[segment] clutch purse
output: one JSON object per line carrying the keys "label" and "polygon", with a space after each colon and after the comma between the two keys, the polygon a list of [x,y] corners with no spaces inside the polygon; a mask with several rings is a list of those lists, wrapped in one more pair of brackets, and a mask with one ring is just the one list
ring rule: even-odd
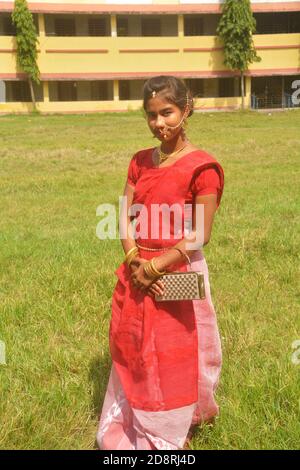
{"label": "clutch purse", "polygon": [[160,278],[164,285],[164,291],[163,295],[155,294],[155,300],[160,302],[161,301],[192,300],[199,300],[205,298],[205,292],[204,275],[200,272],[190,271],[188,272],[176,272],[165,274]]}

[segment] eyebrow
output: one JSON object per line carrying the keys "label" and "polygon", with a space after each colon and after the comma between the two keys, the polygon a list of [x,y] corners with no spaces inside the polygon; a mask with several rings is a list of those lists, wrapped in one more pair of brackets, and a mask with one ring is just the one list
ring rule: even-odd
{"label": "eyebrow", "polygon": [[[164,108],[161,110],[159,111],[162,112],[168,111],[173,109],[171,108],[173,107],[169,106],[165,108]],[[153,113],[155,112],[153,111],[147,111],[148,114]]]}

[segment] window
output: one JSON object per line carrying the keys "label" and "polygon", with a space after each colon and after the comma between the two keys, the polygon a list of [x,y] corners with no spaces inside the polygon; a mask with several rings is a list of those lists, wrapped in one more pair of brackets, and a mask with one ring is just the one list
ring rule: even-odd
{"label": "window", "polygon": [[299,11],[297,12],[293,12],[289,14],[289,33],[300,33],[300,13]]}
{"label": "window", "polygon": [[2,15],[1,14],[2,18],[0,16],[0,35],[9,36],[15,36],[16,34],[16,30],[11,18],[11,15]]}
{"label": "window", "polygon": [[[1,13],[0,11],[0,35],[5,36],[15,36],[16,34],[16,30],[14,24],[13,25],[11,14],[5,13]],[[33,15],[33,21],[37,32],[37,34],[39,30],[38,27],[38,15],[34,14]]]}
{"label": "window", "polygon": [[109,82],[105,81],[92,81],[91,84],[91,100],[96,101],[106,100],[113,99],[109,92]]}
{"label": "window", "polygon": [[[28,82],[24,81],[5,81],[5,102],[31,102],[31,96]],[[38,85],[34,84],[33,85],[35,96],[36,101],[43,101],[43,89],[42,84]]]}
{"label": "window", "polygon": [[184,32],[185,36],[200,36],[204,34],[203,31],[203,18],[197,17],[184,17]]}
{"label": "window", "polygon": [[142,100],[143,98],[143,92],[142,94],[143,87],[146,81],[147,80],[122,80],[120,81],[119,82],[119,99],[122,100]]}
{"label": "window", "polygon": [[76,34],[75,19],[73,18],[55,18],[55,35],[58,36],[75,36]]}
{"label": "window", "polygon": [[129,36],[129,30],[128,19],[126,18],[117,18],[117,36],[124,37]]}
{"label": "window", "polygon": [[49,99],[51,102],[62,101],[102,101],[113,100],[113,81],[106,80],[92,81],[49,81]]}
{"label": "window", "polygon": [[66,81],[60,81],[62,82],[57,82],[57,93],[58,101],[76,101],[77,99],[77,84],[76,82]]}
{"label": "window", "polygon": [[30,102],[31,100],[29,85],[27,82],[19,81],[21,82],[11,82],[10,86],[11,88],[11,101],[20,102]]}
{"label": "window", "polygon": [[123,80],[119,81],[119,99],[122,100],[129,100],[130,98],[130,84],[129,80]]}
{"label": "window", "polygon": [[187,86],[190,90],[192,94],[195,98],[204,96],[204,80],[202,79],[186,79],[185,82]]}
{"label": "window", "polygon": [[300,12],[281,12],[275,13],[264,13],[254,14],[256,21],[256,34],[269,34],[292,33],[300,33]]}
{"label": "window", "polygon": [[289,94],[292,95],[295,91],[299,89],[299,85],[297,85],[297,88],[293,88],[292,85],[295,81],[299,81],[300,83],[300,75],[298,75],[293,76],[287,76],[283,77],[284,88],[284,92]]}
{"label": "window", "polygon": [[107,36],[106,19],[104,18],[94,18],[92,17],[88,19],[88,24],[89,36]]}
{"label": "window", "polygon": [[161,36],[161,22],[159,18],[142,18],[141,26],[142,32],[142,36]]}
{"label": "window", "polygon": [[[1,13],[0,11],[0,35],[3,36],[15,36],[16,34],[16,30],[14,24],[13,25],[11,14],[5,13]],[[38,27],[38,15],[35,14],[31,16],[33,16],[33,21],[37,32],[37,34],[39,30]]]}
{"label": "window", "polygon": [[219,97],[233,97],[235,96],[234,87],[234,79],[232,78],[220,78],[219,81]]}

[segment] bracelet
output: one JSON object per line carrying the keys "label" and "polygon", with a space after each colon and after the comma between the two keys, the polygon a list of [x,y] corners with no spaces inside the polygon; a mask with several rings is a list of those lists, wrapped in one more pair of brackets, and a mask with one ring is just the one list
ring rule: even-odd
{"label": "bracelet", "polygon": [[125,258],[126,260],[127,258],[127,256],[128,258],[130,254],[135,251],[139,249],[135,246],[133,247],[126,253]]}
{"label": "bracelet", "polygon": [[157,270],[157,269],[154,263],[154,258],[152,258],[150,262],[150,267],[151,265],[152,270],[157,276],[161,276],[165,274],[165,271],[161,271]]}
{"label": "bracelet", "polygon": [[185,253],[180,249],[176,247],[172,247],[171,249],[175,249],[175,250],[179,251],[180,254],[187,259],[190,265],[191,265],[191,261],[188,255]]}
{"label": "bracelet", "polygon": [[151,271],[150,260],[149,262],[145,263],[143,267],[144,271],[144,272],[149,279],[155,279],[156,277],[156,275]]}
{"label": "bracelet", "polygon": [[146,275],[151,279],[159,277],[165,274],[165,272],[160,271],[159,272],[155,266],[154,262],[154,258],[144,264],[143,268]]}
{"label": "bracelet", "polygon": [[136,246],[132,248],[127,252],[127,253],[125,257],[125,261],[129,267],[131,263],[138,253],[139,251],[137,247]]}

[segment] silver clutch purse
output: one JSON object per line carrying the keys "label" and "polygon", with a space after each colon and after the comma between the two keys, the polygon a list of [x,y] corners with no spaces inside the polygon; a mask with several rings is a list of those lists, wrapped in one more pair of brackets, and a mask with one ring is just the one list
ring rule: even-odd
{"label": "silver clutch purse", "polygon": [[163,275],[160,279],[164,285],[164,292],[161,296],[157,294],[155,296],[155,301],[165,301],[188,300],[199,300],[205,298],[205,292],[204,275],[200,272],[191,271],[187,272],[176,272],[170,273]]}

